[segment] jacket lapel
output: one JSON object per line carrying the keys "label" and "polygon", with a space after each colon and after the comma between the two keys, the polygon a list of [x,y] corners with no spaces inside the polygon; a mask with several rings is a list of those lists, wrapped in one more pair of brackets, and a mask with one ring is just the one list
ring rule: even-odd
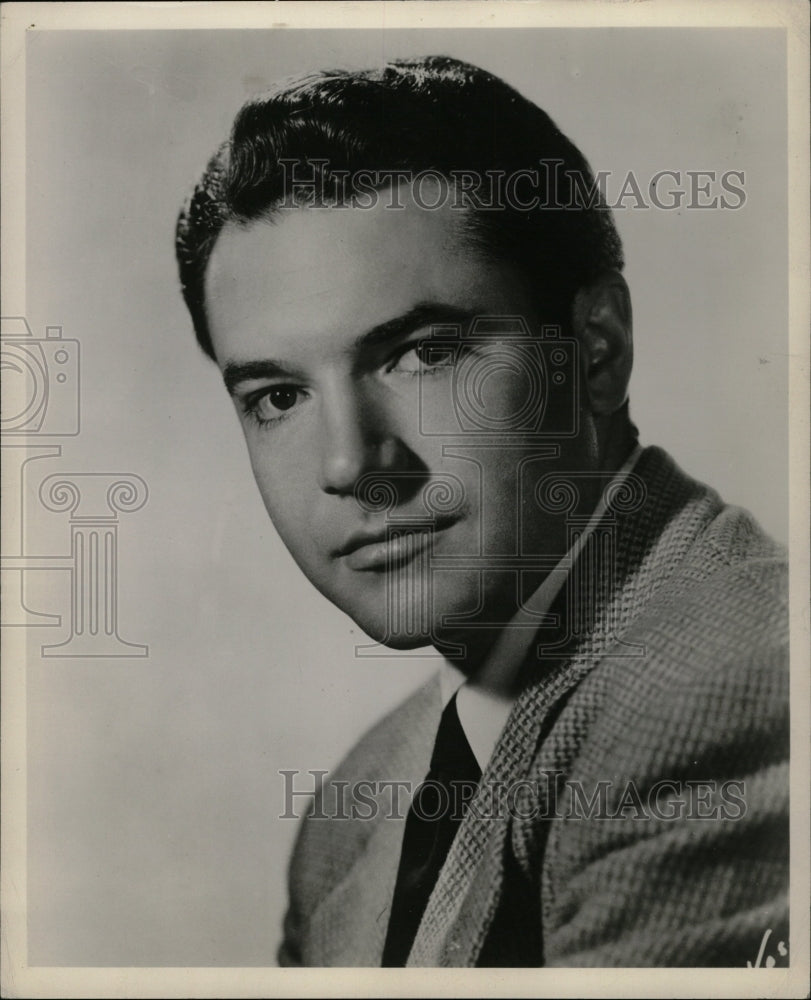
{"label": "jacket lapel", "polygon": [[[365,836],[347,870],[317,906],[308,923],[304,949],[304,962],[308,965],[331,966],[380,967],[409,801],[405,793],[399,799],[399,819],[390,815],[391,798],[384,796],[378,803],[378,812],[373,820],[332,820],[324,826],[326,832],[334,824],[350,823],[355,831],[360,830]],[[423,780],[429,766],[431,751],[440,716],[441,704],[438,678],[434,677],[404,706],[405,714],[398,717],[398,727],[408,734],[408,740],[398,741],[392,755],[385,760],[385,778],[408,781],[413,789]],[[363,777],[380,777],[381,761],[376,758],[365,761],[359,768]]]}

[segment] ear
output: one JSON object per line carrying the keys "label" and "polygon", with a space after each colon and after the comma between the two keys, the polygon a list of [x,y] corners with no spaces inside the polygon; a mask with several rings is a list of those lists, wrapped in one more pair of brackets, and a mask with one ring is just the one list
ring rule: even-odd
{"label": "ear", "polygon": [[580,345],[581,367],[591,410],[597,416],[608,416],[617,411],[626,400],[633,359],[632,318],[630,295],[626,282],[619,272],[611,270],[605,272],[589,285],[581,288],[575,295],[572,312],[573,332]]}

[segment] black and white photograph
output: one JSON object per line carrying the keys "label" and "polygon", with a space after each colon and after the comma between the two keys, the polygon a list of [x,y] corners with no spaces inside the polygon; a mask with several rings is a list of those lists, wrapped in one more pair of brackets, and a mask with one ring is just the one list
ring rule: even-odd
{"label": "black and white photograph", "polygon": [[806,996],[809,965],[808,23],[803,3],[482,3],[2,4],[2,302],[3,996],[150,996]]}

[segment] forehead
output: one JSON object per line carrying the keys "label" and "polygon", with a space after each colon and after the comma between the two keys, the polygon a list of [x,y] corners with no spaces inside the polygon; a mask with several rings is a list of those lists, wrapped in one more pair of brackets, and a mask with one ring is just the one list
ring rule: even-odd
{"label": "forehead", "polygon": [[278,210],[272,219],[225,226],[210,258],[206,283],[207,312],[217,357],[256,352],[259,341],[286,342],[294,338],[300,346],[322,333],[337,341],[360,334],[427,301],[494,312],[518,312],[522,283],[511,268],[491,262],[472,246],[469,236],[469,216],[447,204],[430,211],[402,197],[403,208],[392,208],[389,199],[380,199],[373,208],[295,208]]}

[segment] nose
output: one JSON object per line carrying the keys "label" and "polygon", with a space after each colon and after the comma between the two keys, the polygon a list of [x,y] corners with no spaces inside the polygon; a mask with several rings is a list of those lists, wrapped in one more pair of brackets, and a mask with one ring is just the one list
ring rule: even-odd
{"label": "nose", "polygon": [[327,494],[351,495],[361,477],[370,473],[384,473],[406,468],[409,464],[407,449],[390,425],[386,414],[362,388],[344,384],[335,386],[323,396],[319,431],[321,439],[320,487]]}

